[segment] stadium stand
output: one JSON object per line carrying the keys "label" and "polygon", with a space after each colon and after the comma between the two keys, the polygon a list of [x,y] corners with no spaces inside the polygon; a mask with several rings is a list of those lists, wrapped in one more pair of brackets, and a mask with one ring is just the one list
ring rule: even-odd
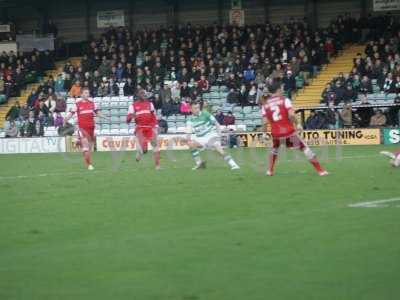
{"label": "stadium stand", "polygon": [[[384,26],[369,27],[369,36],[362,36],[362,30],[373,24],[391,22],[386,19],[371,19],[370,23],[348,16],[337,18],[326,28],[312,31],[304,21],[293,21],[281,25],[273,24],[254,25],[241,28],[229,26],[193,26],[189,24],[175,29],[171,27],[164,29],[131,32],[126,28],[110,28],[97,39],[91,40],[83,58],[71,58],[63,65],[58,62],[57,69],[48,73],[48,80],[32,88],[37,88],[34,94],[29,96],[28,107],[35,109],[35,118],[42,114],[40,103],[62,102],[59,98],[69,96],[63,109],[53,110],[49,117],[39,120],[43,130],[36,130],[36,134],[52,135],[57,133],[54,122],[59,113],[69,109],[79,95],[82,86],[89,88],[92,95],[103,111],[111,118],[111,122],[98,121],[97,134],[127,134],[130,129],[124,122],[127,109],[138,86],[145,88],[156,107],[159,118],[167,122],[169,133],[182,132],[184,128],[187,103],[193,100],[202,101],[210,112],[232,113],[235,126],[231,125],[230,129],[253,130],[262,125],[258,101],[260,96],[267,92],[265,86],[271,78],[282,78],[286,95],[294,100],[295,108],[318,107],[322,95],[336,98],[335,105],[343,102],[326,87],[329,82],[336,84],[338,74],[352,73],[351,78],[362,75],[352,72],[353,58],[358,58],[357,54],[364,52],[365,46],[356,44],[371,38],[366,50],[374,48],[374,38],[379,36]],[[377,103],[382,100],[383,95],[376,94],[368,98]],[[393,101],[395,93],[385,93],[383,99]],[[373,91],[378,92],[378,78],[372,80]],[[393,54],[394,61],[399,57]]]}

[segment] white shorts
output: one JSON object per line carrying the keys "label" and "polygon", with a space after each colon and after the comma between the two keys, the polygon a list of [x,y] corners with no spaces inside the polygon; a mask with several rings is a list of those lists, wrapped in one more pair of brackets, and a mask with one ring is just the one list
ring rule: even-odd
{"label": "white shorts", "polygon": [[216,146],[221,145],[221,136],[216,132],[211,132],[201,137],[194,136],[193,134],[192,139],[195,143],[196,142],[205,148],[212,148]]}

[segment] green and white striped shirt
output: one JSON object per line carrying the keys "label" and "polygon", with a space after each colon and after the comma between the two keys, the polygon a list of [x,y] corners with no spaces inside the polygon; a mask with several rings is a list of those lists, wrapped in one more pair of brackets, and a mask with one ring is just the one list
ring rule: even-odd
{"label": "green and white striped shirt", "polygon": [[212,132],[216,132],[216,124],[217,122],[214,116],[212,116],[209,112],[205,111],[201,111],[198,116],[192,115],[187,122],[187,133],[190,134],[194,134],[198,137],[202,137]]}

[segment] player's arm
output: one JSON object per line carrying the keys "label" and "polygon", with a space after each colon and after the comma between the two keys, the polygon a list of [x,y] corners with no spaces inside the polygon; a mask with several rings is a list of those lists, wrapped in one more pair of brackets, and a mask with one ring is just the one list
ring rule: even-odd
{"label": "player's arm", "polygon": [[216,127],[216,130],[219,136],[220,135],[222,134],[222,128],[221,126],[214,116],[209,113],[208,114],[208,118],[211,123]]}
{"label": "player's arm", "polygon": [[126,123],[130,124],[129,123],[135,118],[135,113],[133,105],[130,105],[128,111],[126,118]]}
{"label": "player's arm", "polygon": [[97,110],[95,110],[95,116],[106,120],[110,122],[111,122],[111,118],[108,118],[110,117],[104,115],[101,111]]}
{"label": "player's arm", "polygon": [[263,105],[261,109],[262,117],[263,127],[265,132],[269,131],[268,130],[269,118],[268,120],[267,115],[264,105]]}
{"label": "player's arm", "polygon": [[288,112],[288,116],[290,121],[293,125],[298,131],[302,131],[303,129],[302,125],[299,123],[295,113],[295,111],[292,105],[290,100],[289,99],[285,99],[285,107],[287,108]]}
{"label": "player's arm", "polygon": [[69,121],[74,115],[77,111],[77,108],[76,103],[70,110],[65,117],[63,122],[65,126],[68,123]]}
{"label": "player's arm", "polygon": [[152,115],[154,125],[153,123],[153,126],[158,129],[159,125],[158,127],[158,123],[157,114],[155,108],[152,102],[150,104],[150,111]]}
{"label": "player's arm", "polygon": [[191,121],[187,121],[186,126],[186,140],[189,141],[191,140],[191,137],[194,131],[193,129],[193,125]]}

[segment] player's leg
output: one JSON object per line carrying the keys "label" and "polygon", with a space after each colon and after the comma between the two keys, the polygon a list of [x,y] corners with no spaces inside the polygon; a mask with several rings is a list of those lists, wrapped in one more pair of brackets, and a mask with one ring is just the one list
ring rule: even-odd
{"label": "player's leg", "polygon": [[290,142],[294,145],[292,146],[296,148],[303,152],[306,157],[313,166],[320,176],[325,176],[329,174],[320,164],[315,154],[308,145],[305,144],[298,135],[295,135],[290,138]]}
{"label": "player's leg", "polygon": [[90,129],[79,128],[79,135],[81,147],[85,163],[88,169],[89,170],[93,170],[94,168],[92,164],[91,150],[93,143],[94,139],[93,134]]}
{"label": "player's leg", "polygon": [[380,154],[381,154],[388,157],[393,160],[396,158],[396,154],[388,151],[381,151]]}
{"label": "player's leg", "polygon": [[136,153],[136,160],[138,163],[141,159],[143,155],[143,147],[144,139],[143,130],[139,128],[138,127],[135,131],[135,135]]}
{"label": "player's leg", "polygon": [[395,154],[396,158],[395,156],[395,159],[393,159],[392,166],[395,167],[400,167],[400,151],[397,151]]}
{"label": "player's leg", "polygon": [[400,150],[393,153],[388,151],[381,151],[380,154],[384,155],[390,158],[390,164],[394,167],[399,167],[400,165]]}
{"label": "player's leg", "polygon": [[398,152],[397,150],[394,154],[394,158],[391,161],[392,166],[395,167],[400,167],[400,149]]}
{"label": "player's leg", "polygon": [[231,169],[231,170],[235,170],[240,169],[240,168],[231,155],[227,154],[222,147],[220,137],[212,137],[208,143],[209,143],[211,147],[215,149],[217,153],[219,153],[223,158],[229,165]]}
{"label": "player's leg", "polygon": [[268,169],[266,175],[269,176],[273,176],[274,174],[274,170],[275,166],[278,156],[280,145],[280,139],[278,138],[273,138],[273,143],[271,151],[269,155],[269,164]]}
{"label": "player's leg", "polygon": [[155,164],[155,167],[157,170],[160,169],[160,147],[158,139],[157,129],[152,129],[151,144],[153,148],[153,156]]}
{"label": "player's leg", "polygon": [[188,145],[191,152],[191,154],[194,160],[196,165],[191,169],[195,170],[205,168],[206,164],[205,161],[202,160],[200,156],[200,150],[203,146],[198,142],[194,140],[190,140],[189,142],[188,140]]}

